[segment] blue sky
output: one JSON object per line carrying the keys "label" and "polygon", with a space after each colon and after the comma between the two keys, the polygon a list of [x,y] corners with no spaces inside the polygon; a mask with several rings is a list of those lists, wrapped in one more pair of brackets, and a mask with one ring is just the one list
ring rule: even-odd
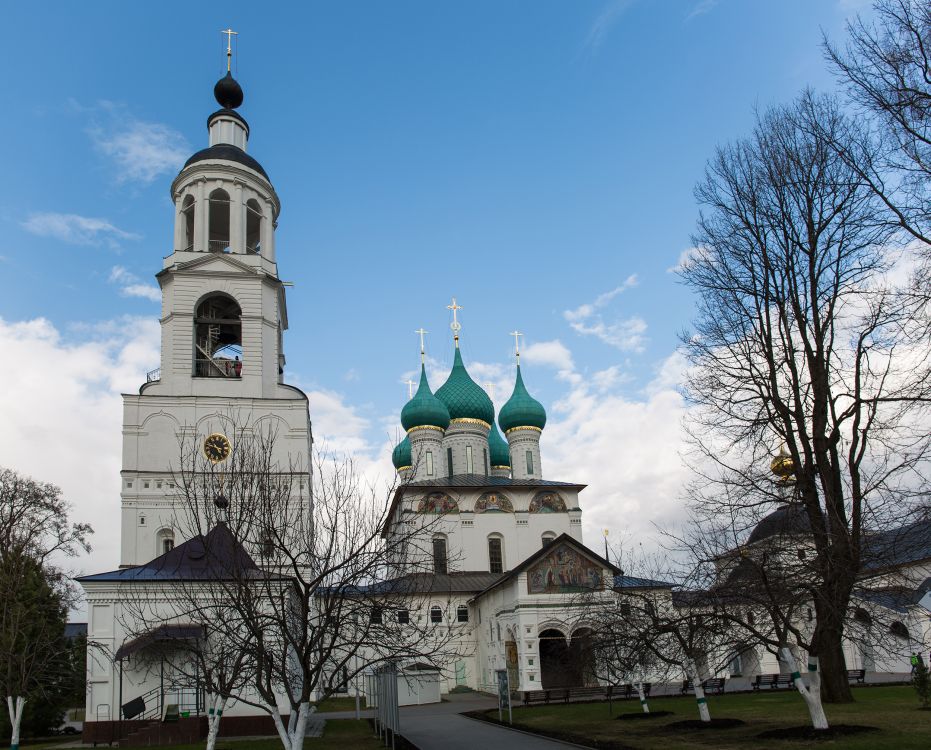
{"label": "blue sky", "polygon": [[[591,482],[594,526],[619,527],[643,513],[656,484],[649,474],[623,480],[579,459],[588,450],[609,456],[652,429],[654,449],[676,456],[679,437],[665,422],[682,416],[675,398],[677,333],[688,325],[693,302],[669,270],[688,247],[697,212],[691,191],[715,145],[749,132],[755,108],[787,100],[807,85],[829,90],[834,85],[819,49],[821,31],[840,39],[847,14],[869,10],[855,1],[613,0],[412,2],[242,3],[62,3],[9,5],[0,34],[3,179],[0,184],[0,318],[19,359],[4,364],[25,374],[39,361],[68,363],[48,383],[77,377],[73,400],[58,408],[79,410],[75,400],[99,399],[116,442],[100,441],[101,464],[118,467],[119,391],[130,389],[155,362],[153,278],[173,236],[168,187],[185,157],[206,145],[206,117],[216,108],[211,87],[224,70],[222,27],[240,31],[235,74],[246,92],[242,113],[253,127],[249,150],[266,168],[283,202],[276,245],[282,278],[295,282],[289,296],[291,329],[286,338],[289,378],[312,392],[311,410],[318,432],[383,466],[387,439],[406,396],[405,376],[417,365],[416,327],[427,327],[434,388],[453,356],[446,306],[454,294],[463,306],[463,351],[479,377],[496,382],[499,404],[509,378],[510,330],[526,332],[528,388],[551,409],[553,464],[564,478]],[[117,501],[118,475],[102,480],[92,502],[79,468],[60,471],[36,462],[19,434],[13,455],[28,471],[60,482],[97,514]],[[5,418],[42,395],[37,375],[7,388]],[[627,432],[592,432],[585,415],[600,414],[616,425],[632,408],[640,414]],[[109,368],[120,375],[72,372],[78,366]],[[662,486],[671,513],[675,485]]]}

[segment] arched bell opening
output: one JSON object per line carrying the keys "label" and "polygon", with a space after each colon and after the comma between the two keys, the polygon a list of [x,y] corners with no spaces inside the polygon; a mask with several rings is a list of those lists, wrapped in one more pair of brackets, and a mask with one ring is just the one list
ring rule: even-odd
{"label": "arched bell opening", "polygon": [[193,251],[194,247],[195,227],[195,201],[193,196],[187,195],[184,199],[182,205],[181,213],[183,225],[183,247],[184,251]]}
{"label": "arched bell opening", "polygon": [[241,308],[235,300],[225,295],[213,295],[203,300],[196,310],[194,338],[195,343],[194,362],[194,377],[211,377],[240,378],[243,366]]}
{"label": "arched bell opening", "polygon": [[261,209],[258,202],[254,199],[249,199],[246,204],[246,252],[252,254],[261,254],[261,235],[263,218]]}
{"label": "arched bell opening", "polygon": [[219,253],[230,252],[230,219],[231,213],[230,208],[231,204],[229,195],[225,190],[217,188],[209,194],[208,230],[209,234],[208,245],[209,251]]}

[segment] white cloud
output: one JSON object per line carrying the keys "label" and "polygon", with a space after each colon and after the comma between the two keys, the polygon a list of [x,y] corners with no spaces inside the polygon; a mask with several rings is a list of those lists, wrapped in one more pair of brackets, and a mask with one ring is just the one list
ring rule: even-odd
{"label": "white cloud", "polygon": [[[107,126],[96,125],[88,131],[99,151],[113,160],[118,171],[117,178],[119,182],[138,181],[148,184],[162,174],[177,172],[191,152],[191,147],[181,134],[164,124],[140,121],[121,113],[119,117],[114,116]],[[110,111],[119,108],[109,103],[103,103],[103,109]]]}
{"label": "white cloud", "polygon": [[629,537],[653,549],[658,544],[655,524],[672,527],[682,518],[681,491],[689,476],[679,456],[685,444],[682,423],[686,408],[671,376],[677,369],[678,354],[673,354],[661,366],[657,377],[638,398],[627,397],[609,390],[618,382],[620,373],[612,368],[595,374],[591,380],[580,380],[560,399],[549,407],[549,419],[541,441],[543,469],[547,478],[584,483],[589,487],[580,495],[580,505],[583,509],[583,530],[586,543],[597,549],[603,528],[611,529],[611,540]]}
{"label": "white cloud", "polygon": [[138,240],[141,236],[120,229],[106,219],[86,217],[75,214],[68,214],[49,212],[39,212],[31,214],[22,224],[23,228],[35,235],[57,239],[71,244],[84,245],[94,245],[105,244],[114,248],[119,246],[119,240]]}
{"label": "white cloud", "polygon": [[109,277],[109,282],[120,285],[120,293],[122,296],[135,297],[139,297],[156,302],[161,301],[161,291],[156,285],[143,283],[139,277],[132,273],[122,266],[114,266],[111,270]]}
{"label": "white cloud", "polygon": [[700,0],[685,17],[685,21],[689,21],[698,16],[706,14],[713,10],[719,3],[719,0]]}
{"label": "white cloud", "polygon": [[18,322],[0,320],[0,351],[4,352],[5,367],[0,368],[0,452],[2,465],[61,487],[66,499],[75,506],[73,518],[91,523],[95,529],[92,555],[76,562],[83,572],[114,568],[119,558],[120,518],[119,511],[122,406],[120,392],[136,392],[147,371],[158,365],[159,324],[152,319],[122,318],[107,325],[75,327],[78,336],[65,337],[47,320],[41,318]]}
{"label": "white cloud", "polygon": [[528,345],[521,352],[522,360],[527,363],[553,367],[559,370],[574,370],[574,365],[571,352],[560,340],[556,339],[551,341],[537,342]]}
{"label": "white cloud", "polygon": [[587,49],[593,54],[597,53],[610,31],[628,8],[632,6],[636,0],[609,0],[596,18],[591,27],[583,45],[583,49]]}
{"label": "white cloud", "polygon": [[689,247],[681,252],[676,264],[667,269],[667,273],[678,273],[686,270],[691,262],[699,258],[705,253],[705,249],[698,247]]}
{"label": "white cloud", "polygon": [[641,351],[645,342],[646,323],[642,318],[635,316],[619,319],[609,322],[605,320],[601,310],[622,293],[640,284],[637,275],[633,273],[622,284],[611,290],[598,296],[593,302],[583,304],[576,308],[564,311],[563,315],[574,331],[583,335],[593,335],[606,343],[623,351]]}

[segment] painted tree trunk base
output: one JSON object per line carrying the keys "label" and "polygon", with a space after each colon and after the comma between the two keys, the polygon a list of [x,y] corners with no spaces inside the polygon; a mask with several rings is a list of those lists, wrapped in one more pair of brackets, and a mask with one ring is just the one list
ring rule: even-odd
{"label": "painted tree trunk base", "polygon": [[711,719],[706,697],[703,688],[701,684],[701,680],[694,663],[690,663],[688,670],[689,678],[692,680],[693,690],[698,708],[701,722],[710,722]]}
{"label": "painted tree trunk base", "polygon": [[13,696],[7,696],[7,705],[12,729],[10,746],[11,750],[19,750],[20,734],[20,727],[25,699],[22,695],[15,698],[15,705]]}
{"label": "painted tree trunk base", "polygon": [[636,684],[639,699],[644,713],[650,714],[650,709],[643,689],[643,685],[642,681],[638,681]]}
{"label": "painted tree trunk base", "polygon": [[301,704],[296,712],[292,710],[289,717],[288,727],[285,726],[277,707],[268,707],[274,720],[276,728],[285,750],[302,750],[306,731],[307,719],[310,712],[310,704],[306,702]]}
{"label": "painted tree trunk base", "polygon": [[808,670],[809,684],[805,684],[796,666],[795,661],[790,649],[783,647],[780,651],[780,659],[791,670],[794,684],[805,702],[808,709],[813,728],[817,730],[828,729],[829,725],[823,706],[821,695],[820,674],[818,670],[819,662],[818,657],[809,656]]}
{"label": "painted tree trunk base", "polygon": [[206,750],[214,750],[216,745],[221,718],[228,699],[225,697],[208,695],[208,702],[211,704],[208,710],[208,733],[206,746]]}

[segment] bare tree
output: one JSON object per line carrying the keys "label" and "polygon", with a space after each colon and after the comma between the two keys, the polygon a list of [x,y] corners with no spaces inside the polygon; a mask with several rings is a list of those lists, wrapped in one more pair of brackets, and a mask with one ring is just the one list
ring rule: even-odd
{"label": "bare tree", "polygon": [[92,531],[89,525],[69,523],[70,506],[62,499],[60,488],[24,477],[9,469],[0,469],[0,595],[4,604],[0,609],[0,673],[12,728],[11,746],[18,746],[23,709],[28,695],[50,695],[61,678],[61,671],[68,655],[68,645],[63,637],[63,623],[76,594],[68,578],[58,566],[64,559],[90,549],[87,540]]}
{"label": "bare tree", "polygon": [[775,446],[784,441],[794,467],[798,500],[811,530],[816,584],[811,588],[816,618],[810,653],[820,658],[824,699],[829,702],[851,700],[842,647],[845,616],[861,568],[864,532],[898,523],[916,504],[927,467],[928,431],[919,424],[928,400],[928,346],[914,331],[914,307],[888,280],[893,261],[884,245],[890,234],[878,197],[831,144],[844,139],[853,128],[833,100],[805,93],[795,103],[762,113],[752,136],[717,151],[695,193],[703,209],[694,239],[697,251],[681,275],[699,297],[695,331],[682,337],[690,365],[686,389],[694,408],[690,412],[691,463],[697,476],[689,497],[698,519],[733,518],[739,528],[749,530],[764,510],[782,502],[766,471]]}
{"label": "bare tree", "polygon": [[835,142],[848,164],[880,197],[905,232],[921,242],[926,254],[931,248],[931,7],[923,0],[879,0],[873,4],[877,23],[868,23],[859,17],[847,25],[848,38],[842,48],[825,38],[823,44],[827,58],[837,72],[851,99],[871,120],[875,127],[861,138],[849,143]]}
{"label": "bare tree", "polygon": [[[237,428],[232,436],[232,450],[225,462],[210,463],[200,449],[203,436],[194,436],[182,445],[181,470],[176,472],[178,525],[206,538],[221,524],[241,554],[228,557],[223,574],[213,578],[208,610],[221,605],[234,612],[234,616],[199,616],[211,621],[232,653],[247,653],[252,685],[258,701],[272,716],[284,746],[289,750],[301,748],[312,701],[326,696],[360,677],[364,670],[379,663],[419,658],[442,663],[457,656],[461,625],[437,626],[421,615],[432,588],[425,574],[428,557],[429,524],[390,535],[384,534],[393,487],[383,491],[364,482],[351,460],[315,453],[313,471],[277,456],[275,432]],[[406,574],[400,578],[388,578],[401,561]],[[194,608],[197,596],[188,596],[185,603]],[[286,705],[287,720],[279,705]],[[312,487],[303,483],[312,476]]]}

